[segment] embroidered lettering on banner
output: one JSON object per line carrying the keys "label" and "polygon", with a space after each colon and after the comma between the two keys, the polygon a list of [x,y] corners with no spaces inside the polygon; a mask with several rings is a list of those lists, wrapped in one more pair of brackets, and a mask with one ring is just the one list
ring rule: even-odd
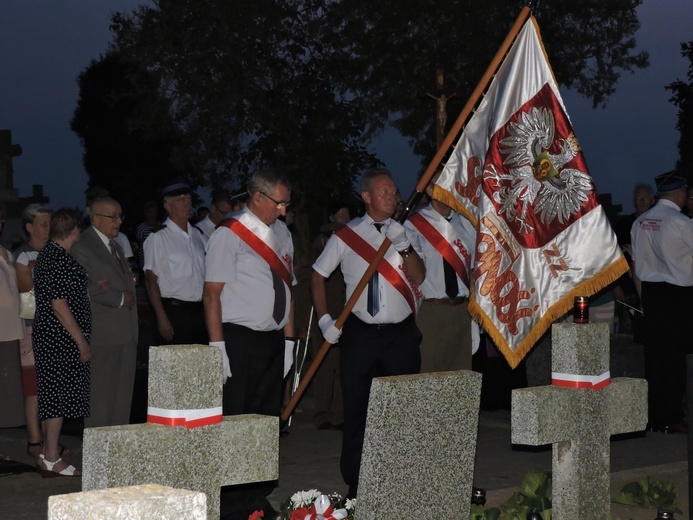
{"label": "embroidered lettering on banner", "polygon": [[[547,262],[550,268],[553,279],[558,277],[558,271],[568,271],[568,266],[562,257],[555,243],[548,248],[542,251]],[[551,260],[553,260],[554,258],[559,263],[555,263]]]}
{"label": "embroidered lettering on banner", "polygon": [[472,155],[467,162],[467,184],[463,184],[457,180],[455,183],[455,189],[460,196],[468,199],[472,205],[477,206],[479,201],[479,188],[481,184],[482,178],[480,167],[482,163],[480,159]]}
{"label": "embroidered lettering on banner", "polygon": [[488,297],[495,308],[498,320],[505,324],[511,334],[516,335],[520,332],[516,323],[522,318],[531,316],[536,309],[525,307],[520,308],[521,301],[530,299],[530,291],[520,290],[520,282],[512,267],[519,256],[517,252],[510,256],[510,264],[504,272],[500,272],[502,253],[496,249],[496,239],[506,253],[513,250],[504,238],[500,230],[486,215],[481,221],[495,236],[480,232],[480,240],[477,247],[478,261],[474,272],[476,280],[484,279],[479,289],[479,294],[484,297]]}

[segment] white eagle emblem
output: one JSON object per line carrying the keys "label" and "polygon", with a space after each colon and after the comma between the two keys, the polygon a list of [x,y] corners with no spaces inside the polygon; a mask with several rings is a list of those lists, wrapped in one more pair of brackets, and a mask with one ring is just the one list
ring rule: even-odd
{"label": "white eagle emblem", "polygon": [[523,234],[530,234],[535,228],[526,220],[529,209],[538,216],[543,224],[551,224],[556,218],[562,224],[579,211],[593,189],[590,176],[581,170],[563,167],[577,156],[580,148],[572,131],[568,137],[559,139],[560,154],[547,153],[554,142],[555,121],[552,112],[546,108],[533,107],[520,115],[519,121],[508,123],[508,136],[500,140],[500,152],[506,156],[502,164],[508,168],[507,173],[490,164],[484,169],[484,178],[495,180],[498,189],[493,195],[495,202],[500,205],[499,211],[509,222],[517,221]]}

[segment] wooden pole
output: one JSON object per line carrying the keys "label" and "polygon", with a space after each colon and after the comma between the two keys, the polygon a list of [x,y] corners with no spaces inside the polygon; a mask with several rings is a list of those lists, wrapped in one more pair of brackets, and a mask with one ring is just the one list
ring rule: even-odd
{"label": "wooden pole", "polygon": [[[420,198],[446,153],[463,127],[476,104],[490,82],[520,30],[531,14],[530,8],[525,6],[512,27],[451,129],[418,183],[399,220],[403,222]],[[390,240],[386,237],[376,254],[336,321],[335,327],[341,329],[343,325],[391,244]],[[331,346],[329,342],[325,341],[318,352],[296,390],[280,415],[282,421],[287,421]]]}

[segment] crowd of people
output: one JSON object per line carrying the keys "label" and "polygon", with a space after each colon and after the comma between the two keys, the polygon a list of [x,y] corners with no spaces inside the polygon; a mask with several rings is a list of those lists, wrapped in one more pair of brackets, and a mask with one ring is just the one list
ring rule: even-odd
{"label": "crowd of people", "polygon": [[[124,218],[120,204],[101,188],[87,189],[87,227],[81,232],[81,216],[64,208],[53,213],[39,204],[30,204],[22,214],[27,240],[12,253],[0,248],[3,304],[0,308],[0,350],[3,366],[15,365],[14,378],[2,378],[5,406],[0,416],[0,427],[27,424],[27,451],[35,457],[42,476],[80,476],[80,471],[62,458],[70,454],[58,441],[64,418],[83,418],[86,427],[128,424],[135,376],[138,323],[135,281],[141,273],[155,321],[157,344],[206,344],[219,350],[222,360],[224,415],[255,413],[278,416],[287,398],[286,389],[297,342],[307,343],[314,358],[324,341],[333,345],[314,379],[316,429],[344,431],[340,467],[351,498],[356,496],[370,385],[374,377],[472,368],[472,355],[481,343],[479,328],[467,312],[475,253],[475,231],[469,222],[447,205],[429,197],[403,224],[393,217],[404,206],[390,171],[378,168],[363,173],[358,190],[363,211],[356,218],[354,201],[332,201],[317,238],[298,236],[290,181],[280,169],[257,170],[247,182],[247,191],[234,197],[227,190],[215,190],[207,210],[193,219],[193,189],[178,179],[161,189],[162,204],[148,203],[131,241],[120,231]],[[610,288],[612,300],[629,308],[635,334],[643,337],[649,393],[651,430],[673,432],[687,431],[681,400],[685,389],[684,355],[693,351],[684,318],[693,296],[693,195],[684,180],[676,171],[656,177],[658,197],[649,185],[637,185],[634,191],[635,213],[615,225],[616,236],[633,269]],[[271,488],[261,486],[228,494],[222,502],[241,517],[249,511],[269,507],[265,499]],[[387,237],[391,243],[341,328],[336,326],[337,319]],[[35,317],[19,319],[24,299],[35,300]]]}

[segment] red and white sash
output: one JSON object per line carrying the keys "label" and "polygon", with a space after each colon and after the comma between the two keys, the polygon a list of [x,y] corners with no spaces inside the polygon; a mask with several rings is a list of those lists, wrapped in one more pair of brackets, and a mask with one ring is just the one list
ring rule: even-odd
{"label": "red and white sash", "polygon": [[235,234],[261,257],[265,260],[270,267],[278,273],[291,292],[292,286],[292,261],[290,253],[283,249],[274,231],[248,212],[243,212],[239,215],[224,220],[218,225],[226,227]]}
{"label": "red and white sash", "polygon": [[464,246],[450,223],[431,207],[427,207],[409,217],[409,221],[421,234],[445,259],[453,268],[468,290],[469,288],[469,253]]}
{"label": "red and white sash", "polygon": [[[421,298],[419,289],[407,279],[405,272],[401,263],[401,259],[394,249],[389,249],[379,264],[377,269],[378,273],[404,297],[411,310],[414,315],[417,313]],[[367,263],[371,264],[376,255],[377,250],[352,229],[349,225],[345,225],[335,233],[341,240]]]}

